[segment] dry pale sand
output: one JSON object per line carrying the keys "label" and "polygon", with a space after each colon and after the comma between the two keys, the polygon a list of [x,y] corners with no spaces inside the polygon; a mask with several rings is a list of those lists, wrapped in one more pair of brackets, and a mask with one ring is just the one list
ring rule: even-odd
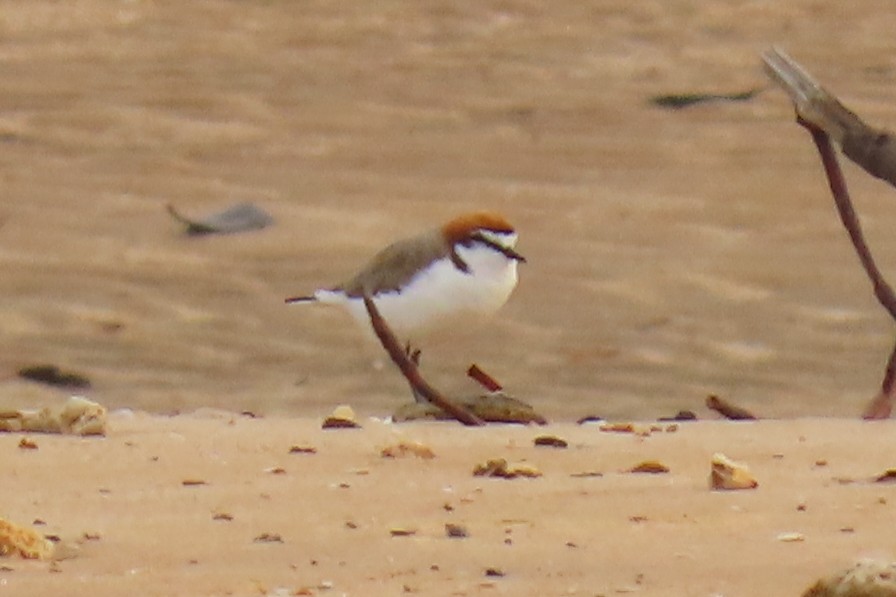
{"label": "dry pale sand", "polygon": [[[19,450],[19,436],[0,436],[4,516],[77,542],[87,532],[78,557],[57,564],[2,561],[0,595],[252,595],[306,588],[311,594],[420,595],[795,595],[816,577],[864,555],[894,558],[892,488],[864,481],[892,465],[893,425],[852,420],[875,391],[893,338],[892,324],[874,300],[835,214],[813,149],[781,92],[769,90],[747,103],[712,103],[673,113],[647,103],[655,93],[737,91],[766,84],[757,56],[778,42],[871,122],[896,126],[896,14],[888,1],[648,1],[360,2],[4,0],[0,3],[0,173],[5,198],[0,207],[0,407],[27,408],[58,402],[65,394],[15,379],[20,366],[49,362],[89,375],[95,401],[156,414],[113,415],[108,439],[37,436],[38,451]],[[346,318],[328,309],[286,308],[281,299],[343,278],[392,237],[428,227],[467,209],[501,209],[518,226],[527,263],[517,292],[495,322],[425,349],[424,372],[450,394],[470,389],[459,372],[474,360],[558,424],[546,429],[416,424],[395,428],[368,421],[362,431],[321,432],[318,419],[339,403],[350,403],[365,416],[387,414],[408,396],[393,367],[376,368]],[[642,420],[698,407],[710,391],[780,420],[749,424],[703,422],[645,439],[568,424],[583,413]],[[169,202],[190,215],[210,212],[238,201],[254,201],[278,220],[261,233],[188,239],[164,211]],[[873,248],[883,265],[896,262],[894,190],[848,166],[847,174]],[[718,450],[751,464],[761,483],[755,492],[711,493],[706,486],[710,455]],[[545,472],[541,479],[505,481],[471,477],[475,463],[493,455],[529,461]],[[399,436],[427,442],[438,455],[433,461],[381,459],[378,450]],[[650,457],[668,463],[670,474],[642,477],[618,472]],[[568,450],[534,449],[531,438],[548,430],[571,441]],[[262,414],[260,419],[193,411],[209,407]],[[445,538],[446,522],[465,524],[469,538]],[[316,446],[314,455],[287,454],[293,444]],[[412,537],[390,537],[393,527],[414,527]],[[802,543],[775,540],[786,532],[803,533]],[[283,542],[256,543],[262,533],[278,534]]]}
{"label": "dry pale sand", "polygon": [[[77,557],[53,564],[7,560],[0,575],[0,593],[14,595],[506,595],[795,596],[816,579],[861,557],[893,557],[894,486],[869,481],[892,465],[894,423],[812,419],[751,423],[699,422],[644,437],[599,431],[595,425],[555,424],[545,428],[512,426],[467,429],[451,424],[392,425],[366,419],[361,430],[321,430],[319,420],[289,418],[255,419],[208,411],[188,416],[113,415],[106,439],[32,435],[38,450],[20,450],[17,436],[0,436],[4,474],[3,511],[23,522],[44,521],[41,531],[81,544]],[[760,485],[754,490],[715,492],[708,490],[709,459],[717,450],[749,464]],[[495,457],[535,465],[543,477],[508,480],[473,477],[475,464]],[[423,442],[436,458],[382,458],[381,449],[403,442]],[[668,474],[634,474],[623,471],[645,460],[657,460],[669,467]],[[568,449],[533,447],[533,439],[545,433],[567,440]],[[463,525],[467,538],[447,538],[446,523]],[[316,449],[316,453],[289,453],[293,446]],[[391,536],[395,529],[416,531],[412,536]],[[802,541],[784,541],[782,536],[796,533]],[[502,572],[502,577],[486,576],[489,568]],[[265,533],[280,541],[258,542]]]}

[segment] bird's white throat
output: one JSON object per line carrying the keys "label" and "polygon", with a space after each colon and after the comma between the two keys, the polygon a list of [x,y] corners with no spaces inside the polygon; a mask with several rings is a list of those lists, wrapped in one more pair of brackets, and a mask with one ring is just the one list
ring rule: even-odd
{"label": "bird's white throat", "polygon": [[515,232],[499,232],[488,230],[481,230],[476,233],[483,238],[505,248],[513,249],[514,248],[518,239],[518,234]]}

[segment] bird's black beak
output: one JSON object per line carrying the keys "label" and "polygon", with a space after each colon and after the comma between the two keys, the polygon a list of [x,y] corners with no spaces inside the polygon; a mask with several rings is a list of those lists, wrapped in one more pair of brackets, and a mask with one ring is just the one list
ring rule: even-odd
{"label": "bird's black beak", "polygon": [[527,261],[526,258],[512,248],[500,244],[491,239],[477,233],[474,233],[471,238],[486,245],[510,259],[525,263]]}
{"label": "bird's black beak", "polygon": [[526,263],[527,262],[526,258],[519,253],[513,249],[509,248],[505,248],[501,251],[508,257],[522,263]]}

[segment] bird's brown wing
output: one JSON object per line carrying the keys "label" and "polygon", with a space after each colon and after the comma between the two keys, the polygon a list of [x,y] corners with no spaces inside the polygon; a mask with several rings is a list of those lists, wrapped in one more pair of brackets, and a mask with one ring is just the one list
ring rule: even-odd
{"label": "bird's brown wing", "polygon": [[409,282],[417,272],[433,261],[446,255],[448,250],[438,231],[432,231],[420,236],[395,242],[376,254],[368,264],[351,279],[337,287],[351,297],[359,298],[366,292],[371,295],[383,292],[399,290]]}

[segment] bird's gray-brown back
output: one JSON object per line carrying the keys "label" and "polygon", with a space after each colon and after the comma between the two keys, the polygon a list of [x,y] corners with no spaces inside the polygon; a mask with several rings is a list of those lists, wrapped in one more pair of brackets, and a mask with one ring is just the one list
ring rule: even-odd
{"label": "bird's gray-brown back", "polygon": [[407,284],[417,272],[433,261],[449,254],[450,250],[439,229],[435,229],[415,237],[398,241],[388,246],[375,255],[367,265],[351,279],[335,288],[355,299],[361,297],[365,291],[370,295],[397,290]]}

